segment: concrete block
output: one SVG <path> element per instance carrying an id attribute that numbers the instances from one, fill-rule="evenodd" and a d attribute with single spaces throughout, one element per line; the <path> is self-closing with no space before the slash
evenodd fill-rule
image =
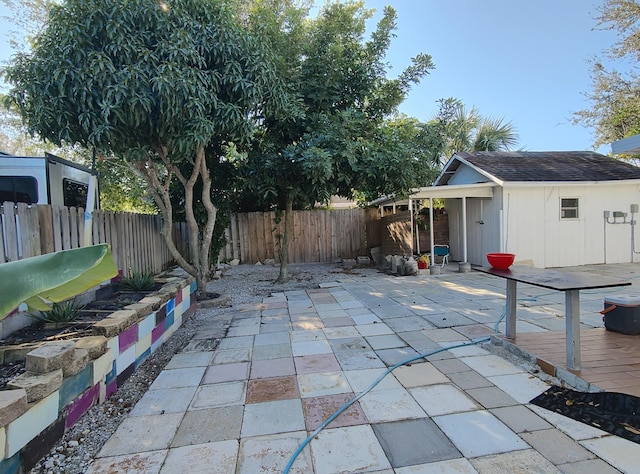
<path id="1" fill-rule="evenodd" d="M 38 348 L 33 350 L 26 355 L 26 371 L 38 374 L 43 374 L 57 370 L 69 364 L 73 358 L 75 347 L 75 343 L 72 341 L 47 343 Z"/>
<path id="2" fill-rule="evenodd" d="M 74 425 L 79 418 L 92 406 L 98 401 L 100 392 L 101 385 L 104 386 L 104 384 L 93 385 L 89 390 L 86 391 L 71 403 L 67 405 L 66 410 L 65 428 L 67 429 Z"/>
<path id="3" fill-rule="evenodd" d="M 28 409 L 27 400 L 27 395 L 25 389 L 18 389 L 14 390 L 6 390 L 0 391 L 0 426 L 5 426 L 19 417 Z M 1 459 L 4 456 L 0 456 Z"/>
<path id="4" fill-rule="evenodd" d="M 151 305 L 153 311 L 155 311 L 159 308 L 162 303 L 162 299 L 156 296 L 148 296 L 140 300 L 140 303 Z"/>
<path id="5" fill-rule="evenodd" d="M 87 350 L 82 348 L 73 350 L 73 356 L 70 362 L 63 366 L 63 377 L 70 377 L 80 372 L 86 367 L 89 362 L 89 355 Z"/>
<path id="6" fill-rule="evenodd" d="M 5 458 L 6 450 L 6 429 L 3 425 L 0 429 L 0 459 L 4 459 Z M 1 464 L 0 466 L 0 472 L 1 470 Z"/>
<path id="7" fill-rule="evenodd" d="M 61 368 L 45 374 L 38 374 L 31 372 L 26 372 L 20 375 L 8 383 L 7 387 L 11 389 L 25 389 L 27 396 L 27 402 L 30 403 L 43 399 L 55 391 L 61 386 L 63 379 L 63 372 Z"/>
<path id="8" fill-rule="evenodd" d="M 76 349 L 85 349 L 87 352 L 90 359 L 92 360 L 96 359 L 101 356 L 106 352 L 107 348 L 107 341 L 106 337 L 102 336 L 88 336 L 77 340 L 75 344 Z"/>
<path id="9" fill-rule="evenodd" d="M 59 391 L 60 392 L 59 411 L 62 412 L 66 406 L 73 402 L 77 398 L 88 388 L 91 386 L 92 378 L 92 365 L 90 365 L 85 367 L 82 371 L 74 375 L 64 379 Z"/>
<path id="10" fill-rule="evenodd" d="M 20 451 L 21 463 L 21 467 L 24 472 L 31 472 L 31 469 L 47 454 L 48 454 L 55 444 L 61 439 L 64 434 L 64 429 L 65 425 L 63 417 L 59 417 L 56 421 L 43 430 Z"/>
<path id="11" fill-rule="evenodd" d="M 114 337 L 136 322 L 137 316 L 135 311 L 131 310 L 119 310 L 93 325 L 92 329 L 94 335 L 102 335 L 108 338 Z"/>
<path id="12" fill-rule="evenodd" d="M 93 361 L 93 385 L 99 384 L 101 382 L 105 381 L 106 376 L 113 368 L 113 352 L 110 348 L 102 356 L 98 358 Z"/>
<path id="13" fill-rule="evenodd" d="M 357 260 L 357 264 L 360 266 L 370 266 L 371 264 L 371 260 L 369 257 L 365 256 L 360 256 L 355 260 Z"/>
<path id="14" fill-rule="evenodd" d="M 348 269 L 352 268 L 356 266 L 356 260 L 354 259 L 343 259 L 342 262 L 343 267 Z"/>
<path id="15" fill-rule="evenodd" d="M 57 390 L 45 398 L 36 403 L 26 412 L 7 426 L 7 452 L 6 454 L 9 458 L 15 454 L 56 420 L 58 416 L 59 396 L 59 392 Z M 62 372 L 60 369 L 60 377 L 62 377 Z"/>
<path id="16" fill-rule="evenodd" d="M 133 303 L 128 305 L 123 308 L 126 310 L 133 310 L 136 314 L 136 321 L 140 321 L 139 320 L 154 312 L 153 304 L 149 303 L 144 303 L 139 302 Z"/>
<path id="17" fill-rule="evenodd" d="M 148 334 L 150 334 L 155 326 L 156 322 L 155 313 L 149 315 L 138 323 L 138 339 L 141 339 Z"/>
<path id="18" fill-rule="evenodd" d="M 122 374 L 121 373 L 135 362 L 135 346 L 132 346 L 120 354 L 116 358 L 116 375 Z"/>
<path id="19" fill-rule="evenodd" d="M 137 359 L 146 351 L 150 349 L 152 341 L 151 340 L 152 338 L 151 333 L 149 333 L 137 341 L 135 345 L 135 354 Z"/>
<path id="20" fill-rule="evenodd" d="M 136 323 L 126 329 L 118 335 L 119 345 L 119 351 L 120 353 L 132 346 L 136 343 L 138 336 L 138 327 Z"/>

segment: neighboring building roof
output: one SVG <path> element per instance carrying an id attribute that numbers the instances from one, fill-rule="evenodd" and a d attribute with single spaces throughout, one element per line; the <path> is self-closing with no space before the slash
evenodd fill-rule
<path id="1" fill-rule="evenodd" d="M 490 180 L 496 180 L 504 182 L 552 182 L 611 181 L 640 179 L 640 167 L 591 151 L 562 151 L 558 152 L 457 152 L 447 164 L 435 185 L 446 185 L 461 165 L 470 166 Z"/>

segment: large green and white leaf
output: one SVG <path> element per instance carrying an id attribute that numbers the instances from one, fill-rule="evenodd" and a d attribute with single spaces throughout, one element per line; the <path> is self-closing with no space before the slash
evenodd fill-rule
<path id="1" fill-rule="evenodd" d="M 29 258 L 0 265 L 0 319 L 4 318 L 21 303 L 26 302 L 30 309 L 43 311 L 50 309 L 51 303 L 63 301 L 73 297 L 117 275 L 118 271 L 108 244 L 100 244 L 92 246 L 58 252 Z"/>

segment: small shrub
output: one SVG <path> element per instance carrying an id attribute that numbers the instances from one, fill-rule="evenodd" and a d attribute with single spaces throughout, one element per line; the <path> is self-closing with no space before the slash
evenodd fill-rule
<path id="1" fill-rule="evenodd" d="M 74 300 L 70 299 L 59 303 L 54 303 L 51 308 L 51 310 L 45 311 L 40 311 L 37 313 L 30 313 L 33 318 L 46 323 L 64 323 L 73 322 L 79 315 L 79 313 L 85 306 L 76 305 Z"/>
<path id="2" fill-rule="evenodd" d="M 134 271 L 127 277 L 123 277 L 118 283 L 122 288 L 134 291 L 148 291 L 153 289 L 155 285 L 154 274 L 147 272 L 138 272 Z"/>

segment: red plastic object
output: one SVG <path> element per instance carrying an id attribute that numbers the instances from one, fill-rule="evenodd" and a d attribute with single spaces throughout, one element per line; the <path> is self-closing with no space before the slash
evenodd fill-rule
<path id="1" fill-rule="evenodd" d="M 488 253 L 486 256 L 489 263 L 493 268 L 498 269 L 508 269 L 513 263 L 515 258 L 515 254 L 505 253 Z"/>

